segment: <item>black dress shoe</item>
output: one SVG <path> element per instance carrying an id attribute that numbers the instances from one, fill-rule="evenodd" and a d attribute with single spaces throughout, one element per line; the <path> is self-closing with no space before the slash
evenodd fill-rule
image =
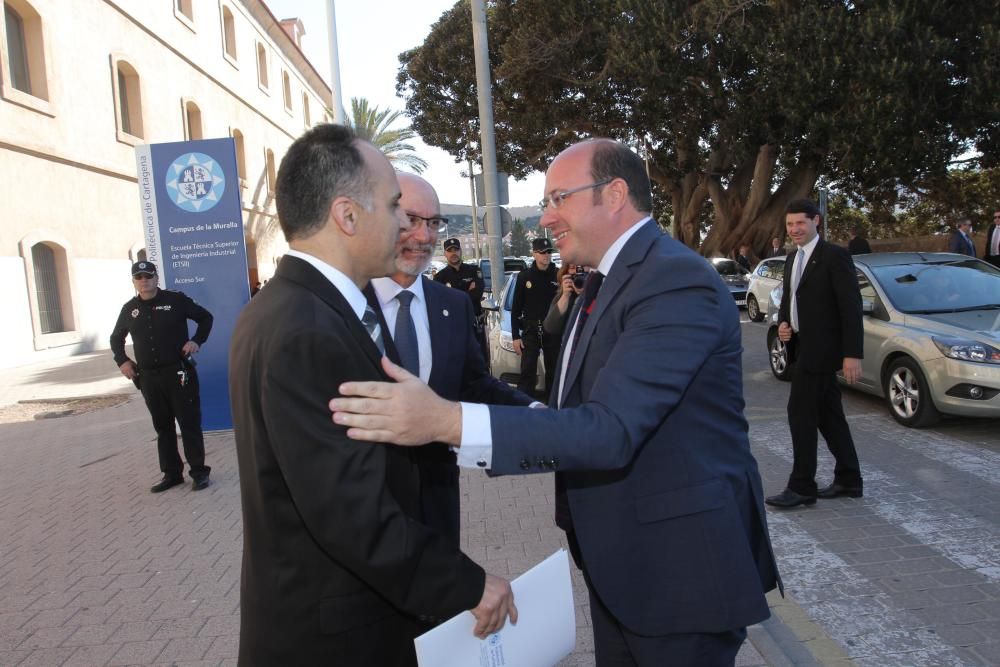
<path id="1" fill-rule="evenodd" d="M 787 488 L 779 494 L 765 498 L 765 503 L 769 505 L 781 508 L 792 508 L 801 505 L 812 505 L 816 503 L 816 497 L 801 495 Z"/>
<path id="2" fill-rule="evenodd" d="M 159 493 L 178 485 L 182 484 L 184 480 L 182 477 L 175 477 L 167 475 L 164 475 L 160 482 L 153 485 L 150 490 L 153 493 Z"/>
<path id="3" fill-rule="evenodd" d="M 196 478 L 193 478 L 192 485 L 192 490 L 197 491 L 205 489 L 209 486 L 209 478 L 208 475 Z"/>
<path id="4" fill-rule="evenodd" d="M 817 497 L 824 499 L 831 499 L 842 496 L 853 498 L 859 498 L 863 497 L 863 488 L 859 486 L 857 487 L 848 487 L 834 482 L 827 486 L 818 490 Z"/>

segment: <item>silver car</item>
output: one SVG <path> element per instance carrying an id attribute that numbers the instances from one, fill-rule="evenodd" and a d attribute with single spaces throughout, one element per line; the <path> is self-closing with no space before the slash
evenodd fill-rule
<path id="1" fill-rule="evenodd" d="M 734 260 L 720 257 L 708 258 L 709 263 L 716 269 L 726 284 L 738 307 L 746 306 L 746 300 L 749 272 L 742 266 Z"/>
<path id="2" fill-rule="evenodd" d="M 902 425 L 913 427 L 932 426 L 942 414 L 978 417 L 1000 417 L 1000 270 L 979 259 L 948 253 L 882 253 L 854 256 L 864 312 L 864 355 L 861 380 L 853 387 L 884 398 L 890 414 Z M 778 377 L 787 376 L 787 359 L 776 344 L 777 316 L 769 320 L 768 339 L 772 370 Z"/>
<path id="3" fill-rule="evenodd" d="M 751 273 L 747 290 L 746 303 L 747 313 L 750 320 L 756 322 L 764 321 L 769 295 L 774 288 L 782 284 L 785 264 L 785 256 L 763 259 Z"/>
<path id="4" fill-rule="evenodd" d="M 511 312 L 516 283 L 517 272 L 508 275 L 508 277 L 497 301 L 487 297 L 481 302 L 487 314 L 487 340 L 489 349 L 491 373 L 502 381 L 515 385 L 520 381 L 521 357 L 514 352 L 511 328 Z M 544 391 L 544 375 L 543 356 L 539 354 L 536 389 L 538 392 Z"/>

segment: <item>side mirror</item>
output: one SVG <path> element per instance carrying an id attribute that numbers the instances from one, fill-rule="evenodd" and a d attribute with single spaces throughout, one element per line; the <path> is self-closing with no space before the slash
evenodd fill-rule
<path id="1" fill-rule="evenodd" d="M 875 311 L 875 305 L 874 301 L 865 299 L 862 302 L 862 310 L 864 315 L 873 315 Z"/>
<path id="2" fill-rule="evenodd" d="M 500 310 L 499 304 L 490 296 L 484 298 L 481 302 L 481 307 L 485 310 L 496 312 Z"/>

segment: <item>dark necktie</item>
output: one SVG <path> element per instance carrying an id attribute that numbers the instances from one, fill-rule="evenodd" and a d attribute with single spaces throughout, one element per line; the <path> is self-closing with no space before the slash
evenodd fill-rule
<path id="1" fill-rule="evenodd" d="M 403 290 L 395 296 L 399 302 L 399 308 L 396 318 L 393 337 L 393 341 L 398 353 L 402 366 L 411 374 L 419 376 L 420 366 L 418 345 L 416 332 L 410 309 L 411 302 L 415 294 L 407 290 Z"/>
<path id="2" fill-rule="evenodd" d="M 371 306 L 366 306 L 365 311 L 362 317 L 362 322 L 373 341 L 376 345 L 380 354 L 384 355 L 385 351 L 381 328 L 377 315 Z"/>
<path id="3" fill-rule="evenodd" d="M 585 283 L 583 292 L 581 296 L 581 305 L 570 351 L 568 361 L 570 361 L 575 350 L 585 324 L 595 305 L 596 297 L 604 279 L 604 275 L 596 270 L 594 270 L 588 273 Z"/>

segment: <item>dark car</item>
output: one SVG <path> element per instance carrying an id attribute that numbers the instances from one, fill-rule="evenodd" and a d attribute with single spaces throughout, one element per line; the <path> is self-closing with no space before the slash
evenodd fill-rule
<path id="1" fill-rule="evenodd" d="M 504 275 L 508 276 L 512 274 L 528 268 L 528 264 L 524 259 L 517 257 L 504 257 Z M 484 292 L 491 293 L 492 289 L 491 263 L 489 258 L 483 258 L 479 260 L 479 267 L 482 272 L 484 280 Z"/>
<path id="2" fill-rule="evenodd" d="M 737 305 L 737 306 L 746 306 L 747 292 L 750 272 L 743 267 L 734 260 L 726 258 L 719 257 L 708 259 L 726 283 Z"/>

